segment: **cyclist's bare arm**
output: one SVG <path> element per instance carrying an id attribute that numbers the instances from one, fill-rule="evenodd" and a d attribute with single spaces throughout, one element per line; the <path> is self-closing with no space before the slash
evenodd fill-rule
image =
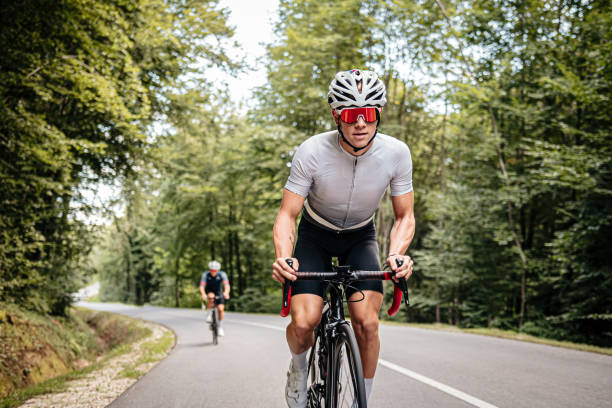
<path id="1" fill-rule="evenodd" d="M 387 260 L 388 264 L 396 273 L 396 277 L 404 277 L 409 278 L 412 273 L 412 268 L 413 262 L 411 258 L 403 255 L 408 248 L 414 236 L 415 230 L 414 205 L 414 191 L 408 192 L 410 193 L 392 197 L 392 203 L 395 217 L 395 221 L 390 234 L 389 253 Z M 398 268 L 394 260 L 400 257 L 403 261 L 403 265 Z"/>
<path id="2" fill-rule="evenodd" d="M 200 285 L 199 288 L 201 295 L 203 301 L 206 297 L 205 289 L 205 285 Z"/>
<path id="3" fill-rule="evenodd" d="M 224 288 L 224 292 L 223 295 L 225 299 L 229 299 L 229 298 L 231 287 L 229 283 L 230 282 L 223 284 Z"/>
<path id="4" fill-rule="evenodd" d="M 295 276 L 292 274 L 293 270 L 284 259 L 291 258 L 296 239 L 296 232 L 295 228 L 296 220 L 303 206 L 305 198 L 284 188 L 283 195 L 280 209 L 275 222 L 273 232 L 273 240 L 275 249 L 276 259 L 273 265 L 273 278 L 278 282 L 283 283 L 285 279 L 295 280 Z M 298 262 L 295 258 L 293 267 L 297 270 L 299 266 Z"/>

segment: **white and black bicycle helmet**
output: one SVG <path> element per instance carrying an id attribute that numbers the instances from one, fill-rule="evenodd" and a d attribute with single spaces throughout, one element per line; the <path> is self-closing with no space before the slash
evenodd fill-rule
<path id="1" fill-rule="evenodd" d="M 384 83 L 380 80 L 375 72 L 355 69 L 347 71 L 342 71 L 337 73 L 329 86 L 328 101 L 331 108 L 338 111 L 350 107 L 376 107 L 381 108 L 385 106 L 386 102 L 386 89 Z M 359 83 L 361 83 L 361 91 L 359 91 Z"/>
<path id="2" fill-rule="evenodd" d="M 210 264 L 208 265 L 210 270 L 216 270 L 216 271 L 220 270 L 220 263 L 214 260 L 208 263 Z"/>

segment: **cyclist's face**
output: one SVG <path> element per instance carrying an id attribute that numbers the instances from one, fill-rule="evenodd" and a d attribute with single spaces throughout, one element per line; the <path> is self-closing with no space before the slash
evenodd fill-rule
<path id="1" fill-rule="evenodd" d="M 213 277 L 217 275 L 216 274 L 218 273 L 218 270 L 216 270 L 210 269 L 210 272 Z"/>
<path id="2" fill-rule="evenodd" d="M 366 145 L 376 130 L 377 121 L 371 122 L 366 122 L 364 117 L 360 116 L 356 122 L 351 124 L 345 123 L 333 109 L 332 112 L 337 125 L 338 123 L 345 138 L 355 147 L 362 147 Z M 348 150 L 352 152 L 352 149 Z"/>

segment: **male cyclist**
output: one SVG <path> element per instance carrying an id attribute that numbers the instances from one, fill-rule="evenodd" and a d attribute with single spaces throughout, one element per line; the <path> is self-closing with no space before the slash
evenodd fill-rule
<path id="1" fill-rule="evenodd" d="M 203 302 L 206 302 L 206 307 L 209 311 L 206 321 L 210 323 L 212 320 L 212 306 L 216 307 L 218 311 L 218 336 L 224 336 L 224 331 L 222 327 L 222 322 L 224 314 L 224 308 L 225 300 L 229 299 L 230 289 L 231 289 L 228 278 L 225 272 L 220 271 L 220 263 L 214 260 L 209 263 L 209 271 L 202 274 L 200 285 L 200 291 Z M 223 293 L 221 290 L 223 286 Z"/>
<path id="2" fill-rule="evenodd" d="M 386 190 L 390 185 L 395 221 L 390 234 L 389 252 L 386 261 L 398 278 L 412 275 L 413 262 L 410 257 L 404 255 L 414 235 L 415 223 L 413 211 L 412 164 L 410 151 L 406 144 L 390 136 L 377 133 L 382 110 L 386 102 L 386 87 L 373 71 L 351 70 L 337 73 L 329 87 L 328 100 L 337 130 L 312 136 L 300 145 L 294 157 L 273 231 L 276 259 L 273 265 L 273 278 L 282 283 L 287 279 L 294 281 L 292 289 L 291 321 L 285 332 L 292 358 L 290 363 L 285 393 L 288 407 L 306 407 L 307 352 L 314 342 L 313 331 L 321 319 L 326 283 L 316 281 L 297 281 L 293 270 L 313 271 L 331 271 L 331 257 L 338 257 L 339 263 L 363 270 L 380 270 L 379 252 L 373 218 L 376 210 Z M 349 300 L 358 300 L 365 296 L 362 301 L 347 303 L 362 359 L 367 399 L 370 395 L 379 354 L 378 313 L 383 301 L 382 281 L 361 281 L 345 292 Z M 300 211 L 302 215 L 296 239 L 295 224 Z M 286 262 L 287 257 L 293 260 L 293 269 Z M 395 262 L 399 259 L 404 262 L 399 269 Z"/>

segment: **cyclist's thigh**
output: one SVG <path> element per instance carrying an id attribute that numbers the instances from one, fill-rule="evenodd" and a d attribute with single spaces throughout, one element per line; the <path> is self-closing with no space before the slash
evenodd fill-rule
<path id="1" fill-rule="evenodd" d="M 300 225 L 297 241 L 293 256 L 299 260 L 299 271 L 307 271 L 314 272 L 331 271 L 331 257 L 327 251 L 322 247 L 308 227 L 301 225 L 306 221 L 302 221 Z M 308 294 L 318 295 L 323 300 L 327 286 L 325 282 L 318 281 L 298 280 L 292 283 L 292 298 L 296 299 L 300 297 L 293 298 L 295 295 Z"/>
<path id="2" fill-rule="evenodd" d="M 345 255 L 341 257 L 339 261 L 343 264 L 350 265 L 353 269 L 362 270 L 380 270 L 379 252 L 378 245 L 374 231 L 370 231 L 364 235 L 363 239 L 356 241 Z M 383 294 L 383 288 L 382 281 L 375 280 L 355 281 L 350 287 L 346 289 L 346 293 L 347 299 L 354 300 L 356 296 L 358 299 L 362 297 L 359 291 L 374 291 Z"/>

